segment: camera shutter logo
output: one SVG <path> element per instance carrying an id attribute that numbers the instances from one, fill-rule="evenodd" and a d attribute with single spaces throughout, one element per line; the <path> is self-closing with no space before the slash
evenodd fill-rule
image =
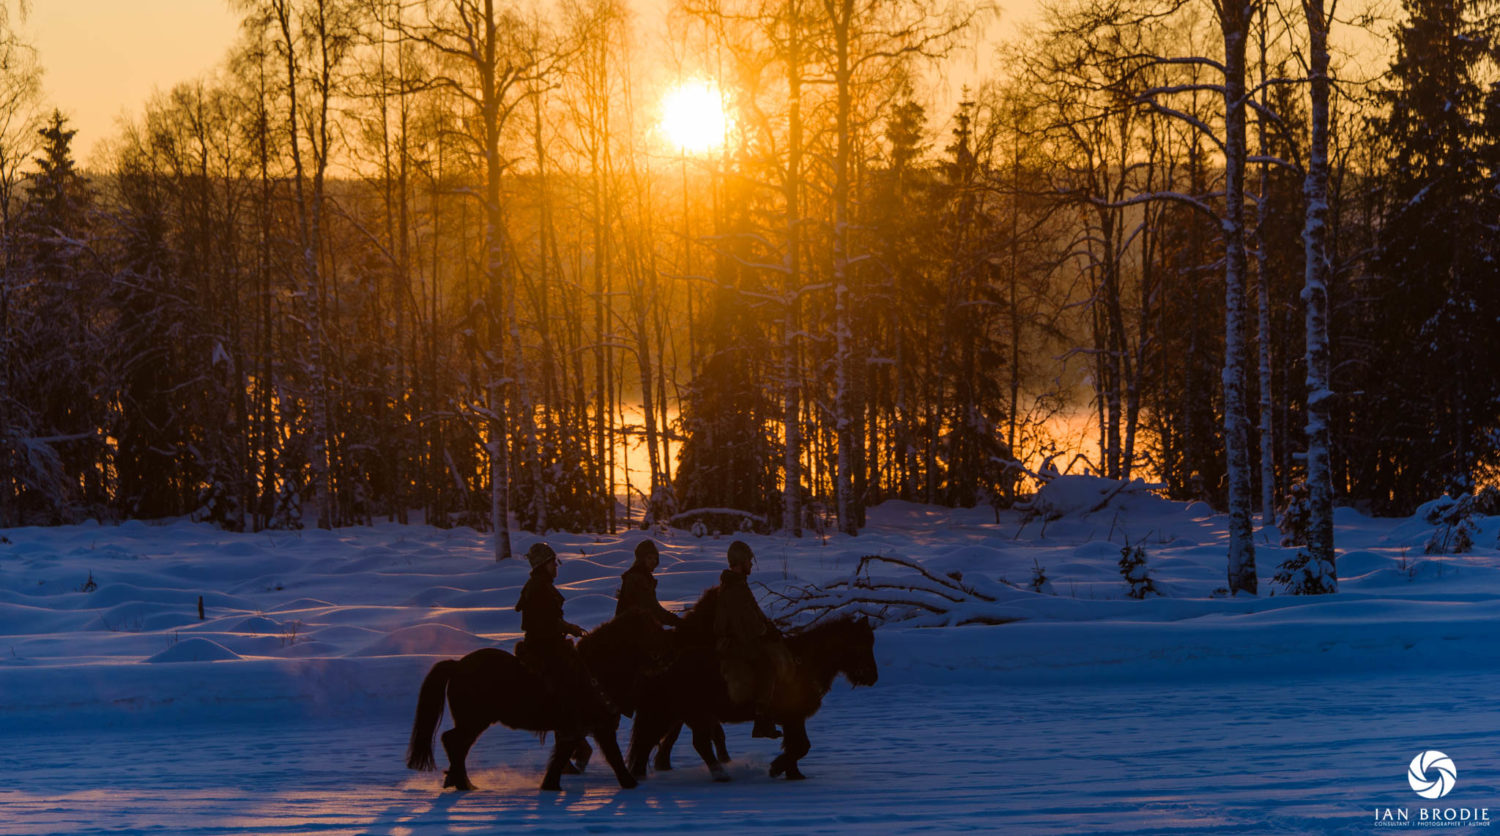
<path id="1" fill-rule="evenodd" d="M 1451 758 L 1442 752 L 1434 750 L 1427 750 L 1416 755 L 1410 763 L 1407 776 L 1412 789 L 1420 796 L 1427 799 L 1436 799 L 1444 797 L 1451 792 L 1456 782 L 1457 770 Z"/>

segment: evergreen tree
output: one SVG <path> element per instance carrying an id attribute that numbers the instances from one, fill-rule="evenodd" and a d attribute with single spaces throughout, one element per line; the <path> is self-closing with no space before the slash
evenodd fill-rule
<path id="1" fill-rule="evenodd" d="M 1398 55 L 1392 66 L 1393 86 L 1382 95 L 1389 109 L 1378 124 L 1392 144 L 1375 276 L 1373 394 L 1363 416 L 1374 425 L 1364 431 L 1380 440 L 1371 487 L 1378 503 L 1401 513 L 1438 492 L 1471 493 L 1477 468 L 1500 449 L 1500 364 L 1490 345 L 1500 307 L 1500 290 L 1495 259 L 1494 222 L 1500 203 L 1487 179 L 1482 157 L 1495 140 L 1487 132 L 1483 117 L 1484 91 L 1479 80 L 1493 69 L 1493 35 L 1487 23 L 1495 5 L 1487 0 L 1406 0 L 1409 21 L 1397 33 Z"/>
<path id="2" fill-rule="evenodd" d="M 103 427 L 105 400 L 97 389 L 102 351 L 98 330 L 99 273 L 83 249 L 88 236 L 92 193 L 72 158 L 71 143 L 75 133 L 57 111 L 39 132 L 42 141 L 33 176 L 18 217 L 9 327 L 14 335 L 10 388 L 31 437 L 17 440 L 19 462 L 30 474 L 22 479 L 21 515 L 34 521 L 55 521 L 72 517 L 80 502 L 97 509 L 106 499 L 104 448 L 99 428 Z"/>

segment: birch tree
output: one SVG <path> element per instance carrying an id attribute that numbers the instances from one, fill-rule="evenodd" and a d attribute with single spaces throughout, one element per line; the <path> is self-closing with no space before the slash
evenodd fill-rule
<path id="1" fill-rule="evenodd" d="M 30 46 L 21 41 L 10 25 L 10 4 L 0 0 L 0 461 L 5 464 L 0 482 L 0 528 L 18 522 L 12 511 L 12 503 L 24 472 L 31 469 L 28 456 L 23 455 L 20 440 L 22 432 L 19 410 L 11 391 L 13 353 L 16 336 L 12 329 L 11 300 L 15 252 L 17 190 L 23 180 L 23 166 L 37 146 L 40 123 L 40 69 Z"/>
<path id="2" fill-rule="evenodd" d="M 484 214 L 483 263 L 486 279 L 485 304 L 487 339 L 484 417 L 487 427 L 485 438 L 491 475 L 491 524 L 495 533 L 494 553 L 496 561 L 511 557 L 509 525 L 510 495 L 505 348 L 509 333 L 504 321 L 508 286 L 514 281 L 506 240 L 505 206 L 502 201 L 502 180 L 509 163 L 501 154 L 502 139 L 509 120 L 523 100 L 529 82 L 539 70 L 536 51 L 528 49 L 528 22 L 513 9 L 493 0 L 455 0 L 451 4 L 425 0 L 426 22 L 403 27 L 453 72 L 437 71 L 432 81 L 454 92 L 474 111 L 473 140 L 482 161 L 482 205 Z"/>
<path id="3" fill-rule="evenodd" d="M 1329 436 L 1330 401 L 1333 396 L 1329 365 L 1328 284 L 1332 272 L 1329 249 L 1329 124 L 1330 92 L 1328 35 L 1336 0 L 1330 0 L 1325 10 L 1325 0 L 1302 0 L 1309 42 L 1308 53 L 1311 130 L 1308 163 L 1304 184 L 1306 212 L 1303 236 L 1305 247 L 1305 285 L 1302 293 L 1306 325 L 1307 448 L 1308 520 L 1308 577 L 1318 579 L 1317 588 L 1332 593 L 1337 587 L 1333 525 L 1333 487 L 1330 469 Z"/>
<path id="4" fill-rule="evenodd" d="M 1222 380 L 1224 392 L 1224 425 L 1227 463 L 1229 528 L 1228 587 L 1231 594 L 1256 594 L 1258 585 L 1253 537 L 1251 475 L 1249 449 L 1250 422 L 1245 394 L 1245 338 L 1247 329 L 1246 278 L 1247 261 L 1244 208 L 1247 153 L 1246 120 L 1247 106 L 1246 53 L 1256 0 L 1216 0 L 1215 8 L 1223 37 L 1224 55 L 1223 70 L 1225 195 L 1222 225 L 1225 241 L 1225 354 Z"/>

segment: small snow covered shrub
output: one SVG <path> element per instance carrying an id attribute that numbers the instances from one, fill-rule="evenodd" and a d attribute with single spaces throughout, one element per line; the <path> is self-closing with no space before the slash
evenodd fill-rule
<path id="1" fill-rule="evenodd" d="M 1500 488 L 1493 486 L 1485 486 L 1474 495 L 1473 503 L 1476 513 L 1485 516 L 1500 516 Z"/>
<path id="2" fill-rule="evenodd" d="M 201 488 L 197 497 L 199 506 L 189 517 L 196 522 L 207 522 L 227 531 L 243 531 L 243 512 L 238 498 L 232 489 L 223 482 L 211 475 L 206 485 Z"/>
<path id="3" fill-rule="evenodd" d="M 1281 563 L 1277 573 L 1273 579 L 1287 594 L 1298 595 L 1307 595 L 1328 594 L 1336 591 L 1336 580 L 1326 572 L 1329 567 L 1321 561 L 1313 561 L 1309 552 L 1305 550 L 1299 550 L 1296 556 Z"/>
<path id="4" fill-rule="evenodd" d="M 302 519 L 301 496 L 294 479 L 284 479 L 278 491 L 273 511 L 267 522 L 267 528 L 275 530 L 298 530 L 302 528 Z"/>
<path id="5" fill-rule="evenodd" d="M 1308 541 L 1309 512 L 1308 493 L 1305 482 L 1298 480 L 1289 487 L 1288 492 L 1277 511 L 1277 526 L 1281 534 L 1280 546 L 1287 547 L 1306 545 Z"/>
<path id="6" fill-rule="evenodd" d="M 1050 581 L 1046 574 L 1045 568 L 1041 566 L 1035 559 L 1032 578 L 1029 584 L 1031 591 L 1044 594 L 1052 594 L 1052 589 Z"/>
<path id="7" fill-rule="evenodd" d="M 1437 527 L 1423 550 L 1428 554 L 1459 554 L 1471 551 L 1474 536 L 1480 530 L 1472 518 L 1479 513 L 1475 496 L 1466 495 L 1456 498 L 1445 496 L 1421 506 L 1418 511 L 1425 521 Z"/>
<path id="8" fill-rule="evenodd" d="M 1139 600 L 1159 595 L 1148 573 L 1147 559 L 1143 548 L 1139 545 L 1131 546 L 1127 544 L 1121 551 L 1121 557 L 1118 563 L 1121 573 L 1129 587 L 1128 597 Z"/>

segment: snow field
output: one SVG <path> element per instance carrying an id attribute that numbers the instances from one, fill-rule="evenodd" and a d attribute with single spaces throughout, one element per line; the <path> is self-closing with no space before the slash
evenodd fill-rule
<path id="1" fill-rule="evenodd" d="M 473 832 L 524 823 L 535 830 L 641 832 L 678 830 L 1116 832 L 1369 832 L 1373 807 L 1421 804 L 1404 780 L 1407 760 L 1427 748 L 1444 750 L 1460 769 L 1453 805 L 1500 802 L 1500 640 L 1500 518 L 1480 518 L 1471 555 L 1423 556 L 1432 527 L 1421 519 L 1375 521 L 1343 508 L 1338 515 L 1340 594 L 1316 598 L 1269 594 L 1277 563 L 1294 553 L 1257 537 L 1262 598 L 1212 598 L 1224 581 L 1225 521 L 1203 505 L 1171 503 L 1099 480 L 1068 478 L 1041 496 L 1036 513 L 946 510 L 895 502 L 878 507 L 859 538 L 745 537 L 757 551 L 762 600 L 846 577 L 868 553 L 912 560 L 940 578 L 954 572 L 991 599 L 956 603 L 954 613 L 1018 621 L 920 629 L 895 619 L 876 632 L 881 683 L 851 692 L 840 682 L 811 724 L 807 783 L 772 782 L 763 773 L 777 747 L 731 728 L 734 784 L 714 786 L 685 739 L 675 752 L 677 769 L 624 793 L 599 766 L 553 797 L 535 791 L 546 751 L 528 734 L 493 728 L 470 757 L 480 793 L 440 793 L 438 776 L 406 772 L 401 761 L 419 680 L 434 661 L 518 638 L 515 598 L 528 573 L 522 561 L 494 564 L 486 538 L 472 531 L 398 526 L 238 535 L 188 523 L 3 530 L 0 558 L 0 832 L 354 833 Z M 609 617 L 618 580 L 643 532 L 609 536 L 554 534 L 569 618 L 590 627 Z M 716 581 L 729 539 L 660 532 L 660 596 L 669 607 L 685 606 Z M 1132 601 L 1116 564 L 1125 541 L 1143 546 L 1159 597 Z M 1053 595 L 1027 589 L 1035 567 L 1044 567 Z"/>

